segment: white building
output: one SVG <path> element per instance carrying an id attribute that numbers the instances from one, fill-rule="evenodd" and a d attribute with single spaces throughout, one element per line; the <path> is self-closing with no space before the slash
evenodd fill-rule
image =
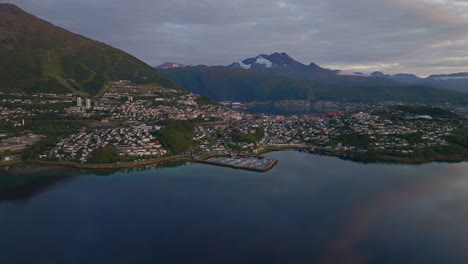
<path id="1" fill-rule="evenodd" d="M 91 107 L 91 100 L 90 99 L 86 99 L 85 104 L 86 102 L 86 109 L 90 109 Z"/>
<path id="2" fill-rule="evenodd" d="M 77 99 L 77 105 L 78 107 L 82 107 L 82 99 L 83 98 L 79 97 Z"/>

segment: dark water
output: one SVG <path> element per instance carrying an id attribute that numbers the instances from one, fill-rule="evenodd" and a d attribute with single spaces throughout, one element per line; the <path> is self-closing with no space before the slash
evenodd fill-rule
<path id="1" fill-rule="evenodd" d="M 29 192 L 20 192 L 22 185 L 0 177 L 0 183 L 14 185 L 20 196 L 0 196 L 0 263 L 428 263 L 468 263 L 468 163 L 435 163 L 423 165 L 366 164 L 296 152 L 276 152 L 267 155 L 281 160 L 271 172 L 258 173 L 199 164 L 190 164 L 167 167 L 155 167 L 115 172 L 94 173 L 78 172 L 46 172 L 34 176 L 44 178 L 43 184 L 24 182 Z"/>

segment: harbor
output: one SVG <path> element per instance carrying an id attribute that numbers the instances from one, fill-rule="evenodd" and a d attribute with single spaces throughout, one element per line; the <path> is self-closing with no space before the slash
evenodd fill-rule
<path id="1" fill-rule="evenodd" d="M 278 162 L 278 160 L 269 158 L 267 159 L 260 155 L 250 156 L 246 155 L 238 156 L 229 156 L 213 156 L 201 158 L 191 158 L 184 156 L 178 156 L 135 162 L 111 164 L 83 164 L 68 162 L 41 161 L 33 160 L 25 161 L 29 163 L 46 166 L 60 166 L 74 168 L 84 170 L 113 170 L 122 169 L 143 167 L 178 162 L 185 162 L 200 163 L 218 166 L 228 167 L 236 169 L 241 169 L 262 172 L 270 171 Z"/>
<path id="2" fill-rule="evenodd" d="M 252 156 L 245 156 L 241 157 L 236 156 L 232 157 L 215 157 L 204 160 L 197 160 L 197 162 L 233 168 L 238 169 L 242 169 L 254 171 L 263 172 L 267 171 L 273 168 L 278 162 L 278 160 L 270 158 L 266 159 L 258 157 Z"/>

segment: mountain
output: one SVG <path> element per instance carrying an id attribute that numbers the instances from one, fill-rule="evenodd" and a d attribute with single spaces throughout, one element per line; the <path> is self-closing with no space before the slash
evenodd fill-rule
<path id="1" fill-rule="evenodd" d="M 196 93 L 206 96 L 214 100 L 221 101 L 233 100 L 240 101 L 258 101 L 279 100 L 303 98 L 309 99 L 313 99 L 312 90 L 317 84 L 310 82 L 300 81 L 278 76 L 273 76 L 269 74 L 250 71 L 240 68 L 217 66 L 208 67 L 200 64 L 199 66 L 161 70 L 164 75 L 190 91 Z"/>
<path id="2" fill-rule="evenodd" d="M 370 77 L 380 78 L 387 77 L 388 77 L 388 76 L 384 74 L 385 73 L 378 71 L 376 71 L 372 73 L 371 72 Z"/>
<path id="3" fill-rule="evenodd" d="M 237 62 L 231 64 L 230 67 L 242 68 L 251 71 L 271 74 L 271 75 L 287 77 L 298 80 L 309 80 L 324 84 L 355 86 L 403 86 L 416 84 L 429 85 L 435 87 L 468 92 L 468 73 L 459 73 L 444 75 L 432 75 L 426 78 L 421 78 L 413 74 L 399 73 L 401 74 L 390 75 L 377 71 L 367 75 L 360 72 L 356 72 L 352 74 L 345 74 L 339 70 L 332 70 L 323 68 L 313 63 L 306 65 L 297 61 L 285 53 L 275 53 L 268 55 L 264 54 Z"/>
<path id="4" fill-rule="evenodd" d="M 419 77 L 413 74 L 400 73 L 398 74 L 393 75 L 389 75 L 379 71 L 375 71 L 369 75 L 369 77 L 380 78 L 385 78 L 394 80 L 405 83 L 413 84 L 417 83 L 419 84 L 424 83 L 422 78 Z"/>
<path id="5" fill-rule="evenodd" d="M 422 79 L 413 74 L 409 74 L 401 73 L 392 76 L 392 79 L 402 82 L 407 83 L 423 83 L 419 81 Z"/>
<path id="6" fill-rule="evenodd" d="M 424 79 L 424 83 L 430 84 L 434 86 L 448 88 L 461 91 L 468 92 L 468 74 L 467 72 L 463 72 L 461 73 L 448 74 L 436 75 L 432 75 Z"/>
<path id="7" fill-rule="evenodd" d="M 144 84 L 152 83 L 171 88 L 181 88 L 163 76 L 155 69 L 134 57 L 120 50 L 100 42 L 92 40 L 68 31 L 36 17 L 11 4 L 0 4 L 0 91 L 33 92 L 68 92 L 72 91 L 86 96 L 98 93 L 107 81 L 126 80 Z"/>
<path id="8" fill-rule="evenodd" d="M 367 76 L 353 75 L 344 75 L 338 70 L 332 70 L 323 68 L 314 63 L 307 65 L 300 63 L 285 53 L 274 53 L 270 55 L 262 54 L 256 57 L 246 59 L 242 61 L 233 63 L 228 66 L 246 69 L 252 71 L 266 73 L 278 76 L 287 77 L 298 80 L 309 80 L 327 84 L 333 84 L 353 86 L 366 86 L 385 85 L 392 86 L 403 85 L 398 82 L 387 78 L 368 78 Z"/>
<path id="9" fill-rule="evenodd" d="M 372 77 L 385 78 L 394 80 L 405 83 L 412 84 L 421 84 L 430 85 L 436 87 L 468 92 L 468 73 L 464 72 L 460 73 L 448 74 L 432 75 L 426 78 L 421 78 L 413 74 L 405 74 L 403 73 L 392 75 L 385 74 L 381 72 L 373 72 L 370 76 Z"/>
<path id="10" fill-rule="evenodd" d="M 287 77 L 271 75 L 267 73 L 248 70 L 240 67 L 222 66 L 197 66 L 193 67 L 175 68 L 160 70 L 164 75 L 189 91 L 203 95 L 218 101 L 243 101 L 296 100 L 317 100 L 367 102 L 394 101 L 434 103 L 443 103 L 448 102 L 464 104 L 468 104 L 468 94 L 460 92 L 435 88 L 422 85 L 370 86 L 351 86 L 322 84 L 307 80 L 297 80 Z"/>
<path id="11" fill-rule="evenodd" d="M 183 67 L 187 67 L 190 65 L 186 65 L 178 63 L 168 62 L 166 62 L 156 67 L 156 69 L 163 69 L 176 68 Z"/>
<path id="12" fill-rule="evenodd" d="M 305 65 L 295 60 L 291 57 L 285 53 L 274 53 L 270 55 L 262 54 L 254 58 L 249 58 L 244 60 L 240 62 L 234 63 L 229 66 L 234 67 L 240 67 L 246 69 L 252 70 L 257 72 L 276 73 L 275 75 L 295 75 L 299 79 L 307 77 L 305 74 L 309 73 L 322 74 L 336 74 L 339 72 L 334 70 L 325 69 L 313 63 L 309 65 Z"/>
<path id="13" fill-rule="evenodd" d="M 462 72 L 462 73 L 444 74 L 436 75 L 432 75 L 426 78 L 426 79 L 431 80 L 455 80 L 468 79 L 468 73 L 466 72 Z"/>

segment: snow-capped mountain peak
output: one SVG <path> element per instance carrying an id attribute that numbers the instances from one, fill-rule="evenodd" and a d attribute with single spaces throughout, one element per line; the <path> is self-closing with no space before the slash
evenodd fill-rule
<path id="1" fill-rule="evenodd" d="M 321 68 L 321 67 L 313 63 L 306 65 L 297 61 L 284 52 L 280 53 L 276 52 L 269 55 L 261 54 L 255 57 L 248 58 L 238 62 L 232 63 L 229 67 L 242 68 L 250 71 L 268 73 L 273 75 L 284 76 L 296 79 L 308 80 L 314 76 L 321 76 L 320 79 L 324 76 L 328 76 L 332 78 L 338 75 L 338 71 Z"/>
<path id="2" fill-rule="evenodd" d="M 238 67 L 246 69 L 261 68 L 274 68 L 291 67 L 294 65 L 306 66 L 298 62 L 285 53 L 274 53 L 269 55 L 264 54 L 260 54 L 259 56 L 251 58 L 246 59 L 242 61 L 236 62 L 230 65 L 230 66 L 234 67 Z"/>

